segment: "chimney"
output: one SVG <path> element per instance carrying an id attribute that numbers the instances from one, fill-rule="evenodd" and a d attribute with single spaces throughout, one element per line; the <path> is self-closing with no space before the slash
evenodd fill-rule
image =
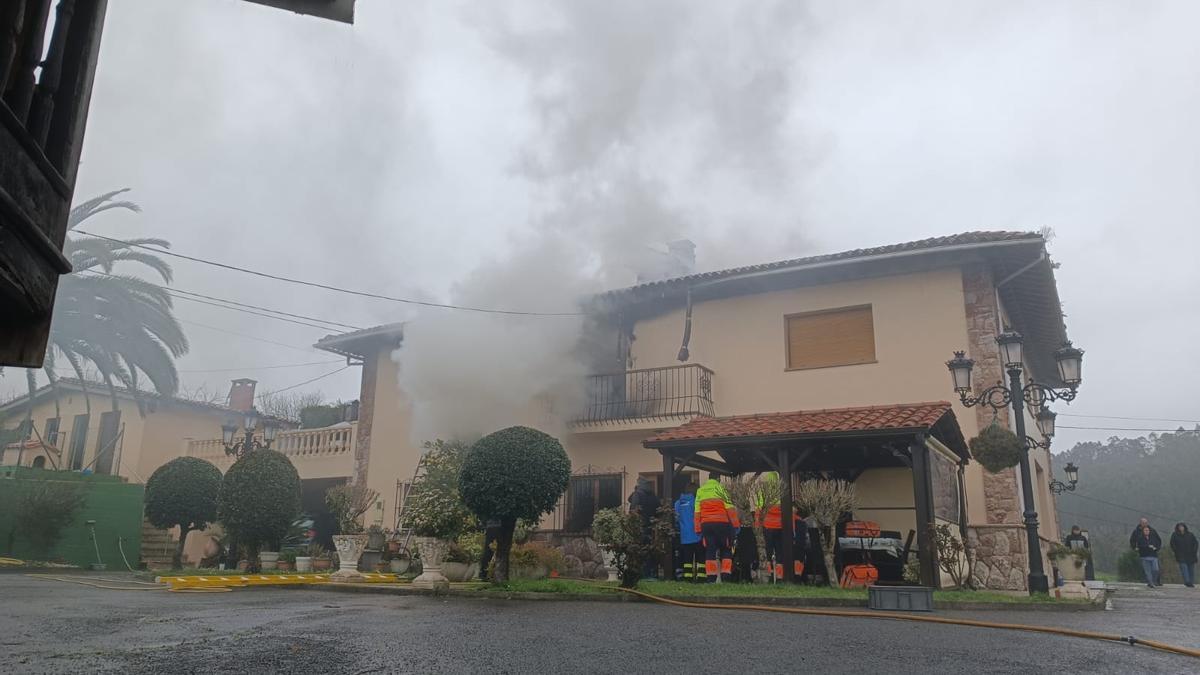
<path id="1" fill-rule="evenodd" d="M 250 410 L 254 405 L 255 398 L 256 380 L 244 378 L 232 380 L 232 385 L 229 393 L 228 402 L 229 407 L 235 410 L 243 412 Z"/>

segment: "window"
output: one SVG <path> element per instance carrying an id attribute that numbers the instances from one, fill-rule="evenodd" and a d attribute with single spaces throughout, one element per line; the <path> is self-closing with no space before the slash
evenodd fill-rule
<path id="1" fill-rule="evenodd" d="M 48 418 L 45 423 L 42 439 L 45 444 L 58 448 L 58 441 L 60 422 L 60 418 Z"/>
<path id="2" fill-rule="evenodd" d="M 787 369 L 794 370 L 872 363 L 876 361 L 872 309 L 870 305 L 794 314 L 785 317 L 787 360 Z"/>
<path id="3" fill-rule="evenodd" d="M 564 530 L 571 532 L 585 532 L 590 530 L 597 511 L 607 508 L 620 507 L 622 503 L 623 473 L 607 474 L 585 475 L 571 477 L 567 493 L 567 514 Z"/>

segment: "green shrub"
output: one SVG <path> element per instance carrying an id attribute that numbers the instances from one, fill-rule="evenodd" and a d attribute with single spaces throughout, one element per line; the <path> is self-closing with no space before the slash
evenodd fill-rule
<path id="1" fill-rule="evenodd" d="M 499 519 L 501 524 L 497 547 L 495 580 L 500 583 L 508 581 L 509 556 L 514 530 L 519 519 L 535 521 L 552 510 L 568 485 L 571 471 L 570 461 L 558 440 L 538 430 L 518 426 L 500 430 L 479 440 L 468 452 L 459 477 L 459 488 L 464 503 L 480 520 Z"/>
<path id="2" fill-rule="evenodd" d="M 425 443 L 425 472 L 413 485 L 406 499 L 406 526 L 411 527 L 415 536 L 455 539 L 461 532 L 475 530 L 475 519 L 460 497 L 459 478 L 468 449 L 460 442 L 437 441 Z"/>
<path id="3" fill-rule="evenodd" d="M 994 421 L 969 442 L 972 457 L 992 474 L 1017 465 L 1026 451 L 1024 441 L 1011 431 L 1002 427 Z"/>
<path id="4" fill-rule="evenodd" d="M 6 500 L 5 508 L 12 508 L 14 516 L 12 528 L 8 534 L 7 550 L 12 552 L 16 538 L 24 540 L 38 557 L 46 557 L 61 538 L 63 530 L 74 521 L 85 501 L 86 484 L 41 479 L 15 482 L 15 489 L 4 490 L 12 496 Z"/>
<path id="5" fill-rule="evenodd" d="M 335 486 L 325 491 L 325 504 L 338 526 L 337 534 L 358 534 L 364 531 L 359 519 L 370 507 L 375 501 L 378 495 L 377 491 L 360 484 Z"/>
<path id="6" fill-rule="evenodd" d="M 182 569 L 182 554 L 188 533 L 194 529 L 203 529 L 207 524 L 216 520 L 222 477 L 218 468 L 209 462 L 193 457 L 179 457 L 159 467 L 147 481 L 145 491 L 145 516 L 155 527 L 166 529 L 177 526 L 180 530 L 179 541 L 172 559 L 172 569 Z"/>
<path id="7" fill-rule="evenodd" d="M 561 572 L 565 567 L 565 558 L 559 549 L 536 543 L 528 543 L 512 547 L 510 558 L 510 564 L 514 567 L 532 568 L 543 567 L 550 572 Z"/>
<path id="8" fill-rule="evenodd" d="M 593 536 L 597 543 L 612 555 L 613 563 L 622 587 L 635 588 L 641 576 L 645 561 L 650 554 L 649 547 L 642 543 L 642 529 L 641 518 L 637 514 L 623 512 L 619 507 L 599 510 L 593 520 Z"/>
<path id="9" fill-rule="evenodd" d="M 284 455 L 275 451 L 263 449 L 249 452 L 230 467 L 224 478 L 219 502 L 218 517 L 233 540 L 247 547 L 244 556 L 249 562 L 251 572 L 258 572 L 258 551 L 262 545 L 277 546 L 300 512 L 300 480 L 294 467 Z"/>

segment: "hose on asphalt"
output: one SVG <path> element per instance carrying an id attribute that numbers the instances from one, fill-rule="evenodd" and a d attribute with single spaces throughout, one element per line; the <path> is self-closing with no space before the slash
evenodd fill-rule
<path id="1" fill-rule="evenodd" d="M 124 580 L 100 578 L 78 579 L 41 574 L 27 574 L 26 576 L 37 579 L 57 581 L 67 583 L 71 583 L 108 590 L 143 591 L 162 591 L 188 593 L 229 592 L 233 589 L 226 587 L 176 588 L 166 584 L 161 584 L 154 582 L 145 582 L 133 580 Z M 107 582 L 107 584 L 96 583 L 92 580 Z"/>
<path id="2" fill-rule="evenodd" d="M 1041 633 L 1144 646 L 1167 652 L 1200 659 L 1200 650 L 1141 638 L 1054 627 L 916 615 L 891 612 L 842 610 L 755 605 L 702 603 L 675 600 L 632 589 L 618 587 L 613 589 L 656 602 L 687 608 L 762 611 L 795 614 L 855 618 L 868 618 L 954 625 Z"/>

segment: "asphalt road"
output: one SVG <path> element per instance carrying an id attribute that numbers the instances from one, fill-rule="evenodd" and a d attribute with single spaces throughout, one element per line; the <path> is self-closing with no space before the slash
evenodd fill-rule
<path id="1" fill-rule="evenodd" d="M 138 673 L 373 673 L 377 672 L 568 673 L 771 673 L 775 672 L 930 673 L 1028 673 L 1045 671 L 1103 673 L 1194 673 L 1200 671 L 1200 661 L 1137 647 L 1038 634 L 879 620 L 811 617 L 737 611 L 696 610 L 635 603 L 523 602 L 336 593 L 312 590 L 252 589 L 216 594 L 186 594 L 108 590 L 0 573 L 0 673 L 107 672 Z M 971 613 L 970 618 L 1067 626 L 1126 634 L 1122 626 L 1137 626 L 1144 636 L 1200 647 L 1200 592 L 1160 591 L 1158 596 L 1122 589 L 1114 612 L 1009 612 Z"/>

